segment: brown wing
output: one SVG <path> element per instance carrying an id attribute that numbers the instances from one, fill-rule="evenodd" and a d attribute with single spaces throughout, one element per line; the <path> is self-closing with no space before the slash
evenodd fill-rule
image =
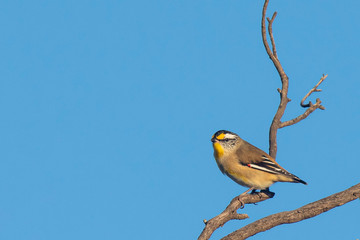
<path id="1" fill-rule="evenodd" d="M 277 164 L 272 158 L 272 157 L 262 150 L 243 140 L 240 141 L 242 141 L 237 150 L 237 156 L 239 156 L 242 163 L 246 164 L 257 163 L 262 161 L 263 160 L 262 157 L 266 157 L 266 158 L 271 160 L 272 161 L 276 164 Z"/>
<path id="2" fill-rule="evenodd" d="M 241 141 L 243 141 L 241 145 L 239 147 L 237 151 L 237 156 L 240 158 L 239 161 L 241 164 L 259 170 L 275 174 L 281 174 L 293 177 L 295 177 L 294 175 L 288 172 L 283 168 L 270 156 L 266 153 L 260 149 L 243 140 Z"/>

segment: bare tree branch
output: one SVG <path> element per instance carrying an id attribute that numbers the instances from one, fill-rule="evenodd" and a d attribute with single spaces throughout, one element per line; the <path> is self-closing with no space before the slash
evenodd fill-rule
<path id="1" fill-rule="evenodd" d="M 323 75 L 320 80 L 304 97 L 301 101 L 300 105 L 305 108 L 308 108 L 304 113 L 295 118 L 281 123 L 279 127 L 280 128 L 281 128 L 295 124 L 299 122 L 307 117 L 314 111 L 317 109 L 325 110 L 325 107 L 321 105 L 321 102 L 319 98 L 316 99 L 316 103 L 314 105 L 310 100 L 308 104 L 304 104 L 304 101 L 314 92 L 319 92 L 322 90 L 316 88 L 326 79 L 328 75 Z"/>
<path id="2" fill-rule="evenodd" d="M 238 230 L 237 230 L 221 239 L 224 240 L 240 240 L 245 239 L 259 233 L 280 225 L 285 224 L 299 222 L 299 221 L 314 217 L 322 213 L 330 210 L 336 207 L 341 206 L 360 197 L 360 183 L 348 189 L 317 201 L 306 205 L 302 207 L 291 211 L 287 211 L 271 215 L 256 221 Z"/>
<path id="3" fill-rule="evenodd" d="M 287 95 L 288 94 L 289 80 L 278 58 L 276 48 L 275 41 L 273 35 L 273 31 L 272 26 L 274 21 L 277 14 L 276 11 L 273 15 L 271 19 L 267 17 L 268 25 L 268 32 L 271 40 L 272 48 L 272 52 L 267 40 L 266 25 L 266 20 L 265 22 L 267 7 L 270 0 L 265 0 L 263 7 L 262 16 L 261 28 L 263 43 L 265 47 L 267 53 L 269 57 L 272 61 L 279 74 L 282 84 L 282 88 L 277 90 L 280 94 L 280 103 L 273 119 L 272 123 L 270 127 L 269 136 L 269 155 L 276 159 L 277 149 L 277 133 L 278 129 L 295 124 L 299 122 L 307 117 L 314 111 L 319 108 L 323 110 L 325 109 L 321 104 L 320 99 L 317 99 L 315 105 L 310 102 L 308 104 L 304 104 L 304 102 L 308 96 L 312 93 L 322 91 L 317 88 L 321 83 L 327 76 L 324 75 L 316 86 L 310 90 L 308 94 L 303 98 L 301 102 L 301 106 L 308 108 L 304 113 L 293 119 L 285 122 L 280 122 L 283 116 L 288 103 L 292 100 L 290 100 Z"/>
<path id="4" fill-rule="evenodd" d="M 235 219 L 239 220 L 248 218 L 248 214 L 238 214 L 237 211 L 238 209 L 243 207 L 246 204 L 251 204 L 260 202 L 273 197 L 273 193 L 269 192 L 258 192 L 260 193 L 246 194 L 244 195 L 242 194 L 232 199 L 230 203 L 222 213 L 208 221 L 204 219 L 204 222 L 206 225 L 198 239 L 199 240 L 205 240 L 209 239 L 212 234 L 215 230 L 223 225 L 230 220 L 235 220 Z"/>
<path id="5" fill-rule="evenodd" d="M 264 46 L 268 55 L 272 61 L 279 74 L 282 84 L 281 90 L 278 90 L 280 94 L 280 103 L 271 125 L 269 135 L 269 155 L 276 159 L 277 147 L 277 131 L 281 123 L 281 119 L 285 111 L 287 104 L 290 100 L 287 96 L 288 91 L 289 81 L 287 76 L 277 56 L 275 44 L 275 41 L 273 37 L 272 28 L 272 24 L 276 16 L 275 12 L 272 19 L 268 19 L 269 23 L 269 28 L 268 28 L 271 41 L 273 45 L 273 53 L 270 49 L 269 45 L 267 41 L 266 24 L 265 20 L 266 16 L 266 12 L 269 0 L 265 0 L 262 13 L 262 19 L 261 26 L 262 38 Z"/>

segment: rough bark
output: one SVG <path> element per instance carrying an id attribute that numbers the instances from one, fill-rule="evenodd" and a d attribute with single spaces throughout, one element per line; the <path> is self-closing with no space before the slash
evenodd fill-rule
<path id="1" fill-rule="evenodd" d="M 256 221 L 240 229 L 235 231 L 222 239 L 223 240 L 240 240 L 245 239 L 254 235 L 258 233 L 263 232 L 279 225 L 293 223 L 301 221 L 310 218 L 314 217 L 320 214 L 328 211 L 336 207 L 341 206 L 360 197 L 360 183 L 348 189 L 338 193 L 332 195 L 294 210 L 290 211 L 281 212 L 276 214 L 271 215 Z"/>

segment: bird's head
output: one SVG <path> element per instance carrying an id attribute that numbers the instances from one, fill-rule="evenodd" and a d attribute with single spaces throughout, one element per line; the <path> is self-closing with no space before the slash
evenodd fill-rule
<path id="1" fill-rule="evenodd" d="M 212 137 L 211 140 L 213 144 L 214 152 L 215 156 L 217 157 L 221 157 L 227 152 L 228 152 L 235 149 L 236 144 L 240 139 L 240 137 L 236 134 L 232 132 L 224 130 L 219 130 L 221 131 L 217 131 Z"/>

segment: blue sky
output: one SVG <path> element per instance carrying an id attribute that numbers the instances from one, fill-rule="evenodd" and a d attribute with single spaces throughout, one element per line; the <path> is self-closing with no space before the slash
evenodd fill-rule
<path id="1" fill-rule="evenodd" d="M 153 1 L 36 1 L 1 1 L 0 6 L 0 104 L 1 110 L 0 127 L 0 238 L 5 240 L 42 239 L 196 239 L 203 228 L 203 219 L 209 219 L 220 213 L 232 198 L 245 190 L 220 173 L 213 158 L 210 137 L 219 129 L 231 130 L 253 144 L 268 151 L 268 130 L 279 101 L 277 90 L 280 80 L 262 45 L 260 30 L 262 1 L 169 1 L 165 0 Z M 274 29 L 279 57 L 290 79 L 289 96 L 292 100 L 282 120 L 288 120 L 302 113 L 299 103 L 304 94 L 317 83 L 323 73 L 330 74 L 322 85 L 323 92 L 314 94 L 310 100 L 320 97 L 327 110 L 314 112 L 309 118 L 297 125 L 279 130 L 277 160 L 283 167 L 307 181 L 309 185 L 278 183 L 270 189 L 276 193 L 275 198 L 241 210 L 251 216 L 250 220 L 230 222 L 214 233 L 213 239 L 217 239 L 255 220 L 280 211 L 291 210 L 359 183 L 358 158 L 360 107 L 359 57 L 360 1 L 298 1 L 272 0 L 267 14 L 278 11 Z M 252 239 L 360 239 L 357 213 L 360 209 L 360 201 L 355 201 L 314 218 L 298 223 L 279 227 L 257 235 Z"/>

